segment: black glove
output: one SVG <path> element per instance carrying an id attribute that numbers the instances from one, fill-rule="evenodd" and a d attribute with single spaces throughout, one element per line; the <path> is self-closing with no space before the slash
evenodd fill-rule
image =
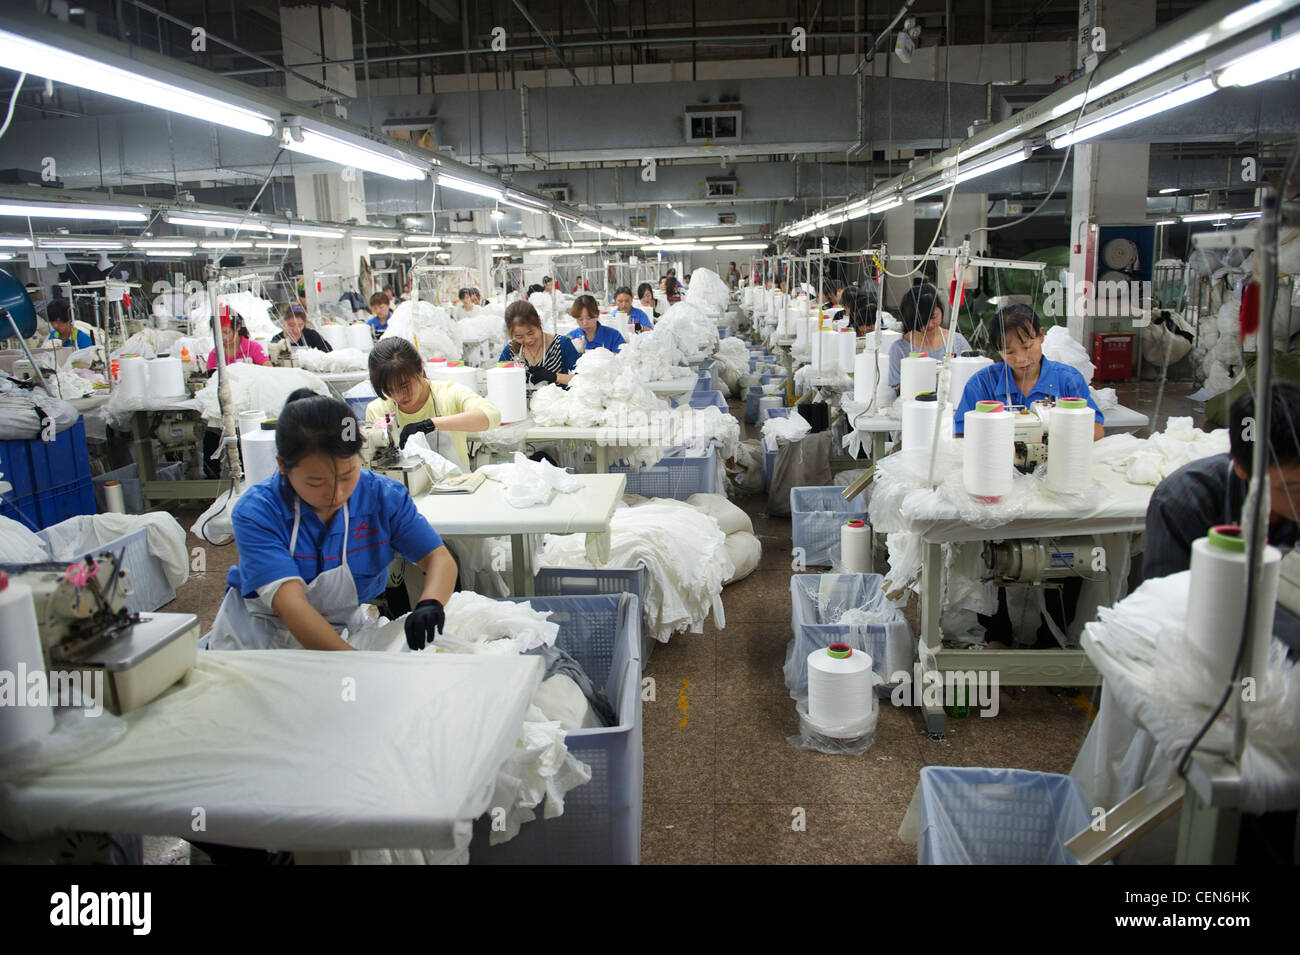
<path id="1" fill-rule="evenodd" d="M 436 634 L 444 632 L 445 614 L 443 606 L 437 599 L 426 599 L 419 602 L 414 610 L 407 615 L 405 622 L 405 632 L 408 645 L 413 652 L 421 650 L 428 644 L 433 644 Z"/>
<path id="2" fill-rule="evenodd" d="M 410 437 L 415 434 L 420 433 L 427 434 L 437 430 L 436 426 L 432 419 L 426 419 L 421 421 L 413 422 L 403 427 L 399 437 L 399 448 L 404 448 Z"/>
<path id="3" fill-rule="evenodd" d="M 557 373 L 549 370 L 540 364 L 528 367 L 526 375 L 529 381 L 534 384 L 553 383 L 557 383 Z"/>

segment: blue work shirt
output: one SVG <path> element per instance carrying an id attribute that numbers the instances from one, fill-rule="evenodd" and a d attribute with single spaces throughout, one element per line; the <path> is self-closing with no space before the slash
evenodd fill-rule
<path id="1" fill-rule="evenodd" d="M 653 322 L 651 316 L 642 309 L 635 306 L 631 306 L 630 313 L 632 322 L 639 325 L 641 328 L 649 330 L 653 328 Z"/>
<path id="2" fill-rule="evenodd" d="M 248 489 L 236 503 L 231 518 L 240 561 L 229 569 L 227 583 L 248 600 L 256 596 L 259 589 L 274 582 L 297 577 L 307 585 L 323 572 L 339 568 L 343 544 L 343 512 L 340 507 L 327 529 L 317 514 L 305 503 L 300 505 L 300 525 L 293 554 L 288 549 L 293 529 L 295 492 L 278 472 Z M 389 567 L 395 552 L 415 563 L 443 544 L 441 538 L 418 511 L 404 485 L 363 468 L 357 486 L 348 501 L 347 560 L 361 604 L 373 600 L 386 590 Z"/>
<path id="3" fill-rule="evenodd" d="M 75 347 L 79 349 L 92 347 L 94 344 L 93 338 L 82 330 L 74 328 L 75 335 L 71 338 L 62 340 L 63 347 Z M 61 336 L 55 331 L 50 331 L 49 340 L 60 340 Z"/>
<path id="4" fill-rule="evenodd" d="M 986 400 L 1001 401 L 1007 406 L 1016 405 L 1028 408 L 1033 401 L 1046 398 L 1076 397 L 1085 399 L 1094 412 L 1097 423 L 1104 423 L 1104 416 L 1092 397 L 1088 386 L 1080 372 L 1072 366 L 1042 358 L 1038 379 L 1030 395 L 1023 395 L 1015 383 L 1013 374 L 1004 361 L 979 370 L 968 382 L 954 413 L 954 434 L 964 434 L 964 414 L 974 409 L 978 401 Z"/>
<path id="5" fill-rule="evenodd" d="M 594 338 L 585 341 L 585 349 L 600 348 L 605 348 L 615 353 L 619 352 L 625 341 L 621 333 L 616 329 L 598 322 Z M 568 337 L 575 342 L 581 339 L 585 339 L 585 332 L 579 328 L 569 333 Z"/>
<path id="6" fill-rule="evenodd" d="M 378 337 L 387 330 L 388 326 L 387 322 L 380 324 L 378 317 L 373 316 L 367 320 L 367 324 L 371 326 L 373 330 L 373 336 Z M 391 315 L 388 317 L 391 319 Z"/>

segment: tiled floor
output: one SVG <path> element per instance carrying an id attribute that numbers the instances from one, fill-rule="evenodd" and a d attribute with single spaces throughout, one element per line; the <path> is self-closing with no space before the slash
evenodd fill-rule
<path id="1" fill-rule="evenodd" d="M 1087 731 L 1090 690 L 1002 687 L 997 717 L 952 719 L 942 740 L 928 738 L 917 710 L 882 704 L 873 747 L 860 756 L 833 756 L 796 749 L 786 739 L 797 731 L 797 715 L 781 674 L 791 629 L 790 519 L 765 516 L 765 497 L 737 501 L 750 514 L 764 550 L 758 571 L 724 590 L 725 629 L 708 624 L 702 634 L 680 634 L 656 649 L 645 670 L 655 680 L 656 700 L 644 706 L 645 779 L 642 842 L 642 863 L 911 863 L 916 849 L 901 842 L 897 833 L 924 765 L 1012 767 L 1067 773 Z M 190 547 L 203 547 L 207 570 L 183 586 L 167 610 L 197 613 L 205 630 L 212 622 L 224 590 L 226 569 L 238 556 L 233 546 L 215 547 L 190 537 Z M 1155 405 L 1158 385 L 1142 382 L 1117 387 L 1121 403 L 1149 414 Z M 1168 416 L 1193 414 L 1186 384 L 1167 385 L 1161 402 L 1160 426 Z M 188 862 L 189 854 L 178 840 L 149 839 L 145 848 L 151 862 Z M 194 514 L 177 514 L 187 527 Z"/>

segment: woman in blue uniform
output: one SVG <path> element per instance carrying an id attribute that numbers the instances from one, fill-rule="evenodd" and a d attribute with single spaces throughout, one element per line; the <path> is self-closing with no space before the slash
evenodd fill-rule
<path id="1" fill-rule="evenodd" d="M 579 327 L 568 334 L 577 351 L 584 352 L 589 349 L 604 348 L 617 353 L 625 343 L 623 336 L 616 328 L 599 323 L 599 306 L 593 296 L 584 294 L 577 297 L 571 309 L 570 315 L 577 320 Z"/>
<path id="2" fill-rule="evenodd" d="M 992 323 L 989 336 L 1002 361 L 982 369 L 969 380 L 962 395 L 958 397 L 954 419 L 954 435 L 964 435 L 964 416 L 982 400 L 1000 400 L 1007 406 L 1029 407 L 1036 400 L 1069 397 L 1084 398 L 1095 413 L 1094 441 L 1104 436 L 1104 417 L 1081 373 L 1072 366 L 1046 359 L 1041 352 L 1045 334 L 1034 308 L 1016 303 L 1001 308 Z"/>
<path id="3" fill-rule="evenodd" d="M 232 522 L 240 561 L 228 571 L 228 589 L 210 634 L 210 649 L 355 649 L 340 633 L 346 627 L 352 636 L 368 623 L 363 605 L 383 594 L 395 551 L 425 571 L 422 597 L 405 622 L 407 644 L 416 651 L 431 643 L 444 624 L 444 606 L 456 586 L 457 566 L 445 544 L 416 508 L 404 486 L 361 467 L 359 454 L 362 445 L 361 426 L 346 403 L 299 388 L 285 401 L 275 434 L 279 472 L 245 491 L 233 509 Z"/>

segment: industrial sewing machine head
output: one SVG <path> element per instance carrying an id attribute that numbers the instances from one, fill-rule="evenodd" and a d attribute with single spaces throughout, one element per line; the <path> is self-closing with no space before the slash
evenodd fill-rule
<path id="1" fill-rule="evenodd" d="M 1032 473 L 1038 465 L 1047 461 L 1047 404 L 1042 401 L 1036 401 L 1027 409 L 1022 406 L 1010 406 L 1009 410 L 1014 414 L 1015 467 L 1023 473 Z"/>
<path id="2" fill-rule="evenodd" d="M 410 494 L 417 495 L 426 492 L 432 483 L 432 476 L 428 467 L 421 461 L 410 462 L 405 459 L 400 448 L 400 431 L 395 413 L 379 418 L 374 424 L 367 422 L 362 424 L 362 447 L 360 452 L 363 465 L 376 473 L 393 479 L 406 486 Z"/>
<path id="3" fill-rule="evenodd" d="M 268 358 L 273 366 L 282 367 L 298 367 L 298 362 L 294 356 L 292 348 L 287 341 L 282 339 L 281 341 L 268 343 L 267 348 Z"/>
<path id="4" fill-rule="evenodd" d="M 47 673 L 103 671 L 104 705 L 113 713 L 124 714 L 151 701 L 193 669 L 197 654 L 198 618 L 191 614 L 142 615 L 128 610 L 125 603 L 132 592 L 130 577 L 119 554 L 101 553 L 72 564 L 53 562 L 28 565 L 15 576 L 32 590 L 37 627 Z"/>

